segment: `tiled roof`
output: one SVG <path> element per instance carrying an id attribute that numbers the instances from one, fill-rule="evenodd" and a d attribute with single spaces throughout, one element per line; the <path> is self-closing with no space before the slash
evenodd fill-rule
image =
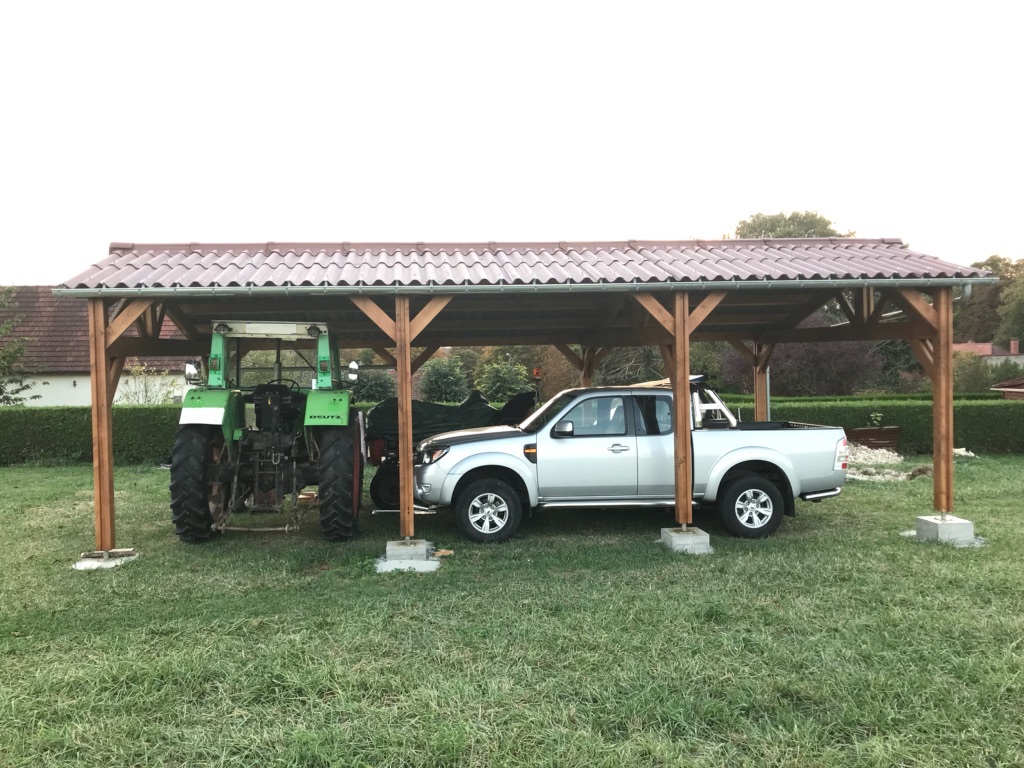
<path id="1" fill-rule="evenodd" d="M 9 336 L 24 340 L 25 354 L 20 363 L 21 370 L 31 374 L 85 373 L 90 370 L 87 302 L 80 299 L 54 297 L 51 286 L 18 286 L 13 289 L 12 303 L 0 310 L 0 323 L 14 317 L 20 319 Z M 141 362 L 155 370 L 182 370 L 184 358 L 142 358 Z M 183 338 L 183 334 L 166 319 L 162 335 L 169 338 Z M 133 327 L 127 335 L 136 335 Z"/>
<path id="2" fill-rule="evenodd" d="M 844 280 L 928 279 L 968 280 L 989 277 L 985 272 L 912 251 L 896 239 L 811 238 L 766 240 L 580 242 L 545 243 L 251 244 L 204 244 L 170 245 L 112 244 L 108 257 L 63 284 L 70 289 L 145 289 L 316 286 L 347 288 L 376 287 L 554 285 L 579 286 L 617 284 L 738 282 L 751 283 Z"/>

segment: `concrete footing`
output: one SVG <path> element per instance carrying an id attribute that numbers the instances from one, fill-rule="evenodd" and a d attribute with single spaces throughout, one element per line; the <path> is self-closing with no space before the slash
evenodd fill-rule
<path id="1" fill-rule="evenodd" d="M 689 554 L 708 554 L 713 553 L 709 535 L 701 529 L 688 526 L 685 530 L 680 528 L 661 528 L 661 542 L 675 552 L 681 552 Z"/>
<path id="2" fill-rule="evenodd" d="M 114 549 L 105 551 L 81 552 L 80 559 L 71 566 L 77 570 L 111 569 L 138 558 L 139 553 L 133 549 Z"/>
<path id="3" fill-rule="evenodd" d="M 956 546 L 971 546 L 975 545 L 974 527 L 971 521 L 953 516 L 930 515 L 916 517 L 916 536 L 919 541 L 933 541 L 952 544 Z"/>
<path id="4" fill-rule="evenodd" d="M 407 540 L 387 541 L 385 556 L 376 561 L 376 569 L 378 573 L 383 573 L 398 570 L 410 570 L 420 572 L 433 572 L 439 568 L 441 561 L 433 556 L 434 546 L 428 541 L 416 539 Z"/>

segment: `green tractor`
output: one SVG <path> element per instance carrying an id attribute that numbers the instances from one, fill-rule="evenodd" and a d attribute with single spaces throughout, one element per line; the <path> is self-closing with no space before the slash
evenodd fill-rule
<path id="1" fill-rule="evenodd" d="M 320 323 L 214 321 L 206 384 L 187 391 L 172 452 L 170 492 L 173 526 L 178 537 L 185 542 L 205 542 L 225 530 L 229 515 L 239 512 L 285 512 L 287 499 L 295 525 L 300 514 L 299 493 L 305 486 L 318 485 L 320 530 L 327 540 L 347 540 L 355 534 L 362 485 L 364 440 L 362 416 L 351 405 L 351 391 L 343 389 L 337 350 L 331 343 L 327 325 Z M 316 347 L 315 384 L 307 388 L 294 380 L 281 377 L 281 341 L 302 342 Z M 273 378 L 252 388 L 241 389 L 241 340 L 253 347 L 277 344 Z M 351 363 L 345 379 L 355 379 L 356 364 Z"/>

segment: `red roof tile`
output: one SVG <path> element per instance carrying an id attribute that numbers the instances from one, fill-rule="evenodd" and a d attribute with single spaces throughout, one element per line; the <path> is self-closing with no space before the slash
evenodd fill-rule
<path id="1" fill-rule="evenodd" d="M 369 286 L 413 287 L 418 286 L 596 285 L 616 283 L 707 282 L 779 282 L 830 280 L 946 279 L 969 280 L 989 277 L 984 271 L 947 262 L 910 250 L 897 239 L 810 238 L 766 240 L 581 242 L 542 243 L 437 243 L 323 244 L 301 243 L 150 245 L 113 243 L 108 257 L 63 284 L 70 289 L 111 289 L 324 286 L 359 288 Z"/>
<path id="2" fill-rule="evenodd" d="M 39 374 L 82 373 L 90 370 L 87 302 L 80 299 L 56 297 L 51 286 L 18 286 L 13 289 L 11 305 L 0 309 L 0 324 L 13 317 L 20 319 L 9 336 L 23 339 L 26 351 L 20 366 L 26 373 Z M 155 370 L 182 370 L 185 358 L 141 358 L 140 362 Z M 169 320 L 165 320 L 161 335 L 170 338 L 185 338 Z M 137 335 L 132 327 L 127 335 Z M 130 357 L 129 365 L 136 361 Z"/>

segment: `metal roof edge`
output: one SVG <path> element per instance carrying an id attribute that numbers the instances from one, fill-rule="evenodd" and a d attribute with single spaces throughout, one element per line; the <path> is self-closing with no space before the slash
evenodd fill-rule
<path id="1" fill-rule="evenodd" d="M 957 278 L 870 278 L 864 279 L 717 281 L 668 281 L 653 283 L 587 283 L 447 285 L 439 284 L 424 285 L 336 286 L 234 286 L 130 288 L 125 287 L 99 288 L 79 288 L 57 287 L 52 291 L 55 296 L 87 298 L 144 296 L 174 298 L 192 298 L 216 296 L 373 295 L 500 293 L 554 293 L 563 292 L 586 293 L 634 293 L 660 290 L 702 292 L 729 290 L 756 290 L 821 288 L 840 289 L 871 287 L 880 288 L 923 288 L 997 284 L 997 277 L 961 277 Z"/>

